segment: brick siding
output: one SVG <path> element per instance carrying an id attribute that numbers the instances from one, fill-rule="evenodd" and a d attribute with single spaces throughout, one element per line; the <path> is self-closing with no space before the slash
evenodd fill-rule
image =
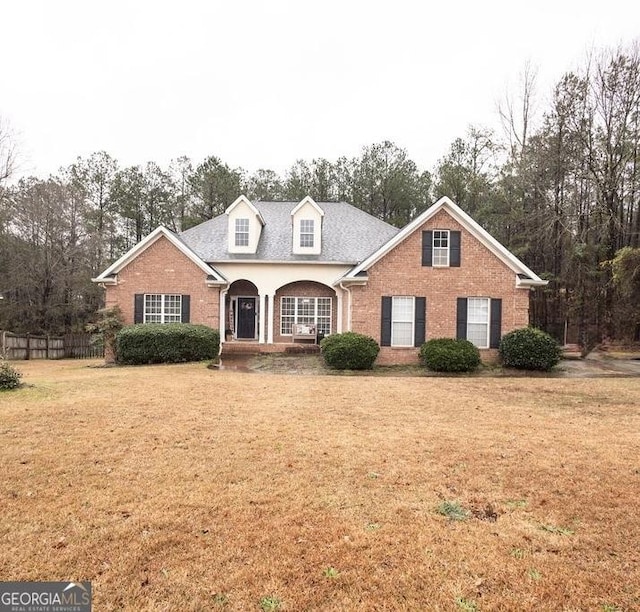
<path id="1" fill-rule="evenodd" d="M 114 286 L 107 286 L 105 300 L 107 308 L 118 304 L 122 310 L 126 324 L 134 324 L 134 294 L 154 293 L 183 294 L 190 294 L 190 322 L 209 326 L 215 329 L 219 329 L 219 288 L 206 287 L 206 274 L 168 240 L 162 235 L 118 273 L 118 284 Z"/>
<path id="2" fill-rule="evenodd" d="M 368 270 L 368 285 L 352 287 L 352 330 L 372 336 L 380 343 L 381 321 L 381 296 L 409 295 L 426 297 L 427 304 L 426 323 L 426 338 L 456 337 L 456 298 L 461 297 L 486 297 L 502 299 L 502 335 L 516 328 L 527 326 L 529 321 L 529 289 L 515 289 L 516 274 L 472 235 L 463 228 L 445 211 L 441 210 Z M 461 231 L 461 267 L 422 267 L 422 230 L 445 229 Z M 418 359 L 418 348 L 381 347 L 377 363 L 381 364 L 402 363 L 416 363 Z M 490 361 L 496 358 L 497 350 L 481 350 L 483 360 Z"/>

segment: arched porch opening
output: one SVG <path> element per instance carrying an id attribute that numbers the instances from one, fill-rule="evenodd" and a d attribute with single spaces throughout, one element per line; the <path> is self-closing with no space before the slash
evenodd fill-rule
<path id="1" fill-rule="evenodd" d="M 245 279 L 239 279 L 230 284 L 226 298 L 226 313 L 225 336 L 240 340 L 255 340 L 259 338 L 259 309 L 260 305 L 258 289 L 254 283 Z"/>
<path id="2" fill-rule="evenodd" d="M 275 343 L 292 343 L 292 326 L 297 323 L 316 325 L 319 337 L 323 337 L 336 332 L 338 300 L 335 289 L 316 281 L 301 280 L 284 285 L 277 289 L 273 302 L 273 338 Z"/>

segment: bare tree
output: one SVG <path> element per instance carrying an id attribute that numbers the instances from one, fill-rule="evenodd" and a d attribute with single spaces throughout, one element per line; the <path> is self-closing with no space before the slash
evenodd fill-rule
<path id="1" fill-rule="evenodd" d="M 3 185 L 12 175 L 15 169 L 16 159 L 16 146 L 14 136 L 7 122 L 0 117 L 0 198 L 3 192 Z"/>
<path id="2" fill-rule="evenodd" d="M 503 101 L 498 104 L 498 114 L 504 131 L 508 139 L 510 152 L 512 157 L 521 159 L 525 152 L 536 112 L 536 85 L 538 69 L 527 61 L 520 76 L 519 91 L 516 98 L 508 90 Z"/>

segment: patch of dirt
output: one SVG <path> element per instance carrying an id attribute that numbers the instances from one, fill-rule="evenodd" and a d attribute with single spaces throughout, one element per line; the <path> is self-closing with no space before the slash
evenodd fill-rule
<path id="1" fill-rule="evenodd" d="M 496 522 L 498 518 L 498 514 L 492 504 L 488 503 L 483 507 L 477 508 L 471 508 L 471 513 L 476 519 L 489 522 Z"/>
<path id="2" fill-rule="evenodd" d="M 615 359 L 604 357 L 595 351 L 585 359 L 566 359 L 550 372 L 533 372 L 502 368 L 498 366 L 484 366 L 474 373 L 464 374 L 447 374 L 428 371 L 419 365 L 401 366 L 378 366 L 370 371 L 342 371 L 332 370 L 326 367 L 320 355 L 274 353 L 258 355 L 235 355 L 222 358 L 221 363 L 211 366 L 212 370 L 262 373 L 267 374 L 350 376 L 436 377 L 441 378 L 482 377 L 492 378 L 496 377 L 515 378 L 586 378 L 609 377 L 633 377 L 640 376 L 640 361 L 632 359 Z"/>

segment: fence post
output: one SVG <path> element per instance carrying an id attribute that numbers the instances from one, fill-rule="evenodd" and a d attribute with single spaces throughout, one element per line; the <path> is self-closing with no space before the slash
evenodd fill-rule
<path id="1" fill-rule="evenodd" d="M 30 334 L 26 334 L 26 355 L 25 360 L 29 360 L 30 358 L 30 349 L 31 351 L 30 344 Z"/>

